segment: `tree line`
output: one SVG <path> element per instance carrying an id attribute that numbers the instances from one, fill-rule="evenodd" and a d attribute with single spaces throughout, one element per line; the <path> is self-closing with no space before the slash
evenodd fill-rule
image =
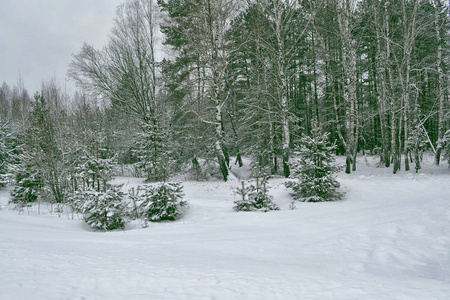
<path id="1" fill-rule="evenodd" d="M 411 163 L 418 171 L 423 151 L 432 150 L 439 165 L 449 137 L 449 92 L 448 88 L 449 40 L 449 4 L 439 0 L 365 0 L 361 1 L 339 0 L 127 0 L 118 9 L 108 43 L 100 50 L 86 44 L 73 57 L 68 73 L 80 89 L 74 96 L 67 96 L 54 80 L 44 83 L 41 91 L 32 98 L 20 83 L 11 89 L 6 83 L 0 88 L 0 112 L 5 145 L 9 145 L 10 160 L 22 163 L 22 168 L 28 172 L 35 170 L 36 184 L 47 181 L 48 192 L 61 202 L 69 186 L 87 184 L 100 189 L 108 175 L 96 177 L 86 162 L 94 160 L 99 170 L 114 162 L 137 165 L 135 172 L 142 172 L 149 180 L 162 181 L 177 173 L 189 172 L 195 180 L 217 175 L 227 181 L 232 163 L 242 165 L 242 156 L 251 158 L 253 167 L 264 173 L 290 176 L 294 151 L 301 136 L 319 128 L 329 133 L 328 142 L 337 154 L 346 156 L 346 173 L 356 170 L 356 155 L 362 151 L 380 155 L 380 166 L 392 168 L 393 172 L 410 169 Z M 80 181 L 70 174 L 88 177 Z"/>

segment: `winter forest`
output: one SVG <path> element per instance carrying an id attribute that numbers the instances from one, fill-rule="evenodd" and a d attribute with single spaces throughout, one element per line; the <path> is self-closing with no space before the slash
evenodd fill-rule
<path id="1" fill-rule="evenodd" d="M 55 78 L 44 80 L 40 91 L 27 91 L 21 81 L 14 85 L 3 83 L 0 88 L 0 192 L 8 192 L 8 206 L 24 214 L 37 209 L 39 215 L 48 212 L 73 219 L 75 213 L 94 230 L 105 231 L 125 228 L 126 222 L 137 222 L 145 228 L 156 222 L 177 221 L 184 213 L 187 226 L 207 221 L 213 227 L 226 221 L 247 228 L 247 223 L 267 222 L 274 225 L 257 225 L 278 235 L 295 224 L 303 229 L 295 233 L 309 240 L 308 231 L 328 239 L 344 259 L 324 280 L 339 282 L 341 267 L 349 269 L 344 285 L 355 280 L 362 272 L 347 254 L 354 252 L 357 261 L 366 259 L 373 264 L 361 285 L 364 294 L 347 289 L 336 294 L 328 294 L 310 282 L 307 299 L 403 299 L 443 299 L 449 295 L 450 232 L 442 227 L 450 224 L 448 181 L 450 154 L 450 1 L 432 0 L 126 0 L 117 10 L 107 44 L 97 49 L 86 43 L 76 48 L 66 74 L 78 88 L 73 94 L 67 93 Z M 237 290 L 220 290 L 220 284 L 213 285 L 205 294 L 198 294 L 184 286 L 176 290 L 190 300 L 207 295 L 221 299 L 259 299 L 296 298 L 301 293 L 291 286 L 285 287 L 284 294 L 265 294 L 254 287 L 246 294 L 236 294 L 242 282 L 264 288 L 264 283 L 257 277 L 236 282 L 211 259 L 205 259 L 217 277 Z M 356 193 L 374 201 L 379 192 L 384 195 L 383 184 L 387 184 L 392 196 L 409 195 L 403 200 L 381 202 L 379 212 L 367 203 L 364 212 L 373 215 L 372 223 L 400 216 L 395 230 L 385 227 L 364 229 L 357 218 L 344 208 L 359 209 Z M 222 202 L 211 199 L 216 207 L 205 209 L 193 195 L 209 198 L 200 188 L 209 189 L 216 185 L 219 193 L 232 193 L 228 206 L 236 211 L 282 211 L 265 214 L 207 215 L 221 208 Z M 390 284 L 389 279 L 400 280 L 407 273 L 435 280 L 429 284 L 436 297 L 416 291 L 407 280 Z M 330 228 L 341 216 L 346 223 L 337 224 L 338 238 L 329 232 L 300 224 L 304 218 L 314 223 L 321 208 Z M 416 215 L 428 197 L 432 198 L 426 222 L 413 227 L 406 219 Z M 314 253 L 311 264 L 318 261 L 325 242 L 313 240 L 304 253 Z M 179 232 L 192 233 L 199 225 L 190 231 L 180 224 L 154 228 L 170 235 Z M 297 237 L 276 238 L 285 257 L 299 256 L 281 247 Z M 275 262 L 282 257 L 264 250 L 269 242 L 256 252 Z M 194 240 L 214 252 L 217 246 L 195 235 Z M 173 284 L 170 278 L 155 270 L 163 286 Z M 383 256 L 396 247 L 417 251 Z M 384 276 L 379 287 L 370 284 L 373 274 Z M 439 240 L 434 257 L 423 249 Z M 403 241 L 401 245 L 386 244 L 382 236 Z M 313 267 L 307 267 L 307 274 L 321 278 L 321 273 Z M 193 266 L 184 275 L 203 278 Z M 270 276 L 268 271 L 248 264 L 249 269 Z M 233 239 L 234 227 L 226 227 L 224 236 Z M 108 289 L 104 281 L 97 295 L 103 298 Z M 256 237 L 267 238 L 262 231 L 248 229 Z M 338 205 L 327 202 L 340 199 L 343 206 L 308 206 L 313 205 Z M 418 259 L 427 267 L 406 266 Z M 126 181 L 143 179 L 128 190 Z M 412 178 L 428 182 L 402 184 Z M 174 295 L 162 292 L 154 297 L 169 298 Z M 121 236 L 115 231 L 99 239 Z M 13 286 L 5 279 L 0 279 L 0 286 Z M 225 249 L 232 251 L 236 245 L 226 244 Z M 288 279 L 292 266 L 280 280 Z M 238 263 L 230 258 L 229 263 L 239 269 Z M 426 197 L 412 201 L 414 194 Z M 68 290 L 54 297 L 70 295 Z"/>
<path id="2" fill-rule="evenodd" d="M 448 146 L 449 98 L 447 66 L 449 62 L 449 7 L 442 1 L 219 1 L 126 1 L 118 10 L 108 43 L 100 50 L 85 44 L 73 57 L 67 72 L 80 89 L 74 96 L 66 95 L 55 79 L 43 82 L 42 87 L 32 98 L 20 83 L 12 88 L 4 83 L 0 92 L 2 131 L 2 173 L 7 175 L 6 162 L 13 163 L 15 169 L 29 165 L 28 171 L 36 170 L 35 178 L 42 177 L 56 202 L 63 202 L 75 183 L 76 167 L 92 159 L 101 164 L 133 165 L 133 171 L 145 176 L 151 181 L 164 181 L 172 175 L 187 171 L 196 179 L 214 176 L 228 180 L 230 164 L 243 164 L 242 156 L 250 157 L 253 165 L 267 174 L 290 176 L 292 158 L 302 134 L 308 135 L 315 126 L 330 134 L 327 143 L 336 145 L 335 154 L 346 156 L 345 173 L 357 170 L 356 156 L 360 151 L 379 155 L 381 164 L 395 173 L 399 170 L 419 169 L 423 151 L 432 151 L 438 165 Z M 159 47 L 161 39 L 165 47 Z"/>

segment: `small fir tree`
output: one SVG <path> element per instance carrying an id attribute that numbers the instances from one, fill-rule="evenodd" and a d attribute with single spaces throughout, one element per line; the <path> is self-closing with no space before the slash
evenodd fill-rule
<path id="1" fill-rule="evenodd" d="M 336 190 L 341 186 L 334 176 L 342 168 L 336 164 L 333 152 L 337 147 L 334 145 L 328 146 L 328 139 L 329 133 L 322 133 L 317 124 L 313 124 L 313 128 L 310 136 L 303 134 L 296 149 L 295 154 L 299 156 L 298 160 L 291 162 L 292 174 L 290 176 L 298 180 L 286 182 L 286 186 L 292 188 L 294 192 L 291 194 L 295 200 L 307 202 L 313 202 L 332 201 L 341 199 L 342 194 Z"/>
<path id="2" fill-rule="evenodd" d="M 146 220 L 154 222 L 169 220 L 175 220 L 178 216 L 182 214 L 182 209 L 188 206 L 187 202 L 182 200 L 184 195 L 183 192 L 183 187 L 181 182 L 165 182 L 153 187 L 151 186 L 139 186 L 139 191 L 144 192 L 138 196 L 141 201 L 139 207 L 142 215 Z"/>
<path id="3" fill-rule="evenodd" d="M 127 205 L 123 202 L 124 194 L 120 189 L 120 186 L 111 186 L 104 192 L 91 189 L 83 191 L 76 191 L 72 196 L 73 200 L 76 204 L 83 216 L 84 221 L 96 230 L 108 230 L 121 229 L 125 227 L 125 215 L 127 215 Z"/>
<path id="4" fill-rule="evenodd" d="M 255 192 L 255 187 L 252 185 L 245 186 L 245 182 L 241 180 L 241 187 L 236 188 L 236 189 L 235 193 L 241 197 L 241 199 L 234 201 L 235 205 L 234 207 L 233 207 L 235 211 L 253 211 L 254 207 L 252 201 L 250 201 L 250 199 L 249 195 Z"/>
<path id="5" fill-rule="evenodd" d="M 242 186 L 236 189 L 236 193 L 242 198 L 235 201 L 234 211 L 262 211 L 266 212 L 272 210 L 279 210 L 279 207 L 273 203 L 273 197 L 268 194 L 268 176 L 263 176 L 261 177 L 257 177 L 256 181 L 256 185 L 250 185 L 246 187 L 244 181 L 242 181 Z"/>

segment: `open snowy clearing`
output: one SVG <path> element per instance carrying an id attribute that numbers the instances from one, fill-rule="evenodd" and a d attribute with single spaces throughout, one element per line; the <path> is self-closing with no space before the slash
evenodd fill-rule
<path id="1" fill-rule="evenodd" d="M 151 223 L 148 228 L 143 228 L 136 222 L 129 224 L 125 231 L 93 232 L 81 219 L 69 220 L 69 215 L 50 215 L 45 205 L 42 209 L 44 215 L 37 215 L 37 208 L 19 215 L 7 205 L 9 194 L 4 188 L 0 193 L 0 299 L 295 299 L 450 299 L 450 172 L 446 166 L 436 167 L 431 165 L 431 157 L 427 158 L 428 165 L 416 175 L 414 171 L 391 175 L 391 169 L 375 168 L 375 160 L 369 159 L 367 167 L 362 156 L 356 172 L 350 175 L 340 174 L 338 178 L 347 194 L 342 201 L 325 203 L 296 203 L 296 210 L 289 210 L 291 199 L 281 179 L 271 179 L 271 193 L 281 210 L 267 213 L 237 213 L 232 210 L 234 198 L 233 189 L 239 182 L 184 182 L 186 198 L 192 206 L 181 219 L 175 222 Z M 118 178 L 114 181 L 125 183 L 125 190 L 139 183 L 140 179 Z"/>

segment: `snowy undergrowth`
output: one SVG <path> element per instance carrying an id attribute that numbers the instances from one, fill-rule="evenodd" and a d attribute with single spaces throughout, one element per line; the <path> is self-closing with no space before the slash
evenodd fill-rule
<path id="1" fill-rule="evenodd" d="M 59 218 L 48 213 L 37 217 L 35 208 L 28 214 L 20 215 L 6 205 L 9 196 L 5 190 L 0 191 L 1 210 L 0 215 L 0 299 L 267 299 L 450 299 L 450 172 L 446 166 L 436 167 L 431 164 L 432 158 L 425 157 L 424 169 L 417 174 L 412 171 L 392 175 L 389 169 L 375 167 L 377 159 L 358 157 L 358 171 L 349 175 L 339 173 L 338 180 L 346 194 L 342 201 L 318 203 L 296 203 L 297 210 L 289 210 L 291 199 L 282 179 L 272 179 L 270 193 L 281 210 L 265 213 L 245 212 L 235 213 L 232 208 L 237 196 L 232 191 L 240 182 L 184 182 L 185 199 L 189 201 L 191 207 L 182 218 L 175 222 L 150 223 L 148 228 L 142 228 L 137 221 L 128 224 L 125 231 L 93 232 L 80 220 L 70 220 L 65 216 Z M 125 190 L 143 183 L 139 179 L 117 178 L 114 183 L 124 183 Z"/>

